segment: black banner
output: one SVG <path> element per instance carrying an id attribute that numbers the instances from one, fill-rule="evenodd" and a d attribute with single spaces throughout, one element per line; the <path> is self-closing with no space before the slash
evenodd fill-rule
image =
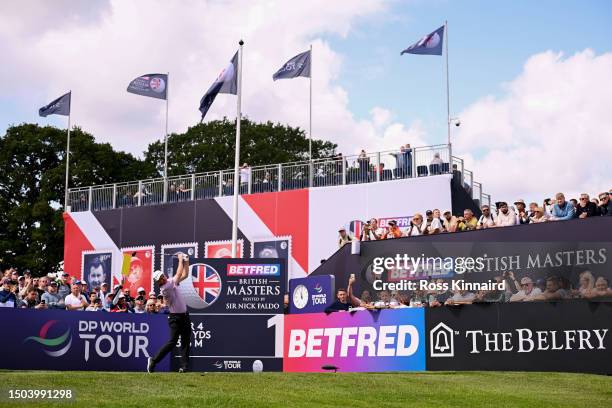
<path id="1" fill-rule="evenodd" d="M 282 351 L 284 315 L 197 314 L 191 314 L 192 338 L 190 349 L 190 369 L 194 371 L 282 371 Z M 178 369 L 180 340 L 173 353 L 172 364 L 173 369 Z"/>
<path id="2" fill-rule="evenodd" d="M 427 350 L 427 370 L 445 370 L 552 371 L 612 374 L 612 326 L 610 318 L 612 314 L 612 303 L 603 302 L 541 303 L 491 304 L 430 308 L 426 310 Z"/>

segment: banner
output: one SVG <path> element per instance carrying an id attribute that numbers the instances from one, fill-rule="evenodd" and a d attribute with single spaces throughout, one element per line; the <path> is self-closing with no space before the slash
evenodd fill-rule
<path id="1" fill-rule="evenodd" d="M 131 81 L 127 88 L 127 92 L 149 97 L 160 99 L 167 99 L 167 91 L 168 75 L 156 73 L 154 74 L 146 74 L 138 77 Z"/>
<path id="2" fill-rule="evenodd" d="M 190 370 L 207 372 L 216 371 L 282 371 L 283 315 L 205 314 L 191 314 L 192 334 L 192 340 L 190 350 Z M 173 370 L 177 370 L 180 364 L 178 344 L 172 362 Z"/>
<path id="3" fill-rule="evenodd" d="M 420 371 L 425 370 L 425 355 L 424 332 L 425 327 L 424 308 L 394 310 L 347 312 L 338 312 L 327 315 L 321 314 L 285 315 L 283 371 L 296 372 L 322 372 L 324 366 L 331 366 L 342 372 Z"/>
<path id="4" fill-rule="evenodd" d="M 122 248 L 123 256 L 130 255 L 128 275 L 125 277 L 124 288 L 129 288 L 130 296 L 134 298 L 138 296 L 137 291 L 139 287 L 143 287 L 148 294 L 152 289 L 153 285 L 154 257 L 154 246 L 144 246 L 144 247 Z"/>
<path id="5" fill-rule="evenodd" d="M 540 371 L 586 372 L 612 374 L 610 363 L 612 359 L 612 304 L 605 302 L 595 303 L 577 302 L 559 303 L 534 303 L 496 304 L 430 308 L 426 310 L 427 333 L 427 369 L 448 371 L 459 370 Z"/>
<path id="6" fill-rule="evenodd" d="M 327 306 L 331 305 L 335 300 L 335 279 L 333 275 L 323 275 L 304 278 L 292 279 L 290 281 L 289 299 L 290 303 L 290 314 L 317 313 L 324 312 Z"/>
<path id="7" fill-rule="evenodd" d="M 87 282 L 89 288 L 101 287 L 103 283 L 107 284 L 109 288 L 112 288 L 112 251 L 84 251 L 82 255 L 82 270 L 81 279 Z"/>
<path id="8" fill-rule="evenodd" d="M 190 312 L 221 313 L 257 313 L 274 314 L 283 313 L 287 276 L 286 259 L 234 259 L 222 258 L 218 259 L 204 258 L 192 259 L 190 266 L 190 274 L 179 286 L 179 290 L 184 298 Z M 177 267 L 177 260 L 174 259 L 174 272 Z"/>
<path id="9" fill-rule="evenodd" d="M 3 331 L 1 338 L 0 357 L 0 369 L 57 370 L 137 371 L 145 371 L 148 357 L 152 356 L 168 340 L 169 332 L 166 315 L 158 315 L 52 310 L 43 311 L 39 310 L 15 309 L 0 308 L 0 320 L 7 329 Z M 157 371 L 168 371 L 170 358 L 166 358 L 157 365 Z"/>

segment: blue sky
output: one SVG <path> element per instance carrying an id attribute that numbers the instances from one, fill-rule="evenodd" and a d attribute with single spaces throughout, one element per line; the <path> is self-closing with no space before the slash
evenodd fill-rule
<path id="1" fill-rule="evenodd" d="M 503 84 L 518 76 L 529 56 L 548 50 L 561 51 L 567 56 L 590 47 L 598 54 L 612 50 L 612 1 L 518 1 L 502 2 L 480 1 L 417 1 L 395 1 L 389 11 L 376 18 L 361 19 L 345 39 L 334 35 L 326 36 L 333 48 L 343 56 L 343 70 L 337 81 L 350 93 L 350 110 L 359 117 L 366 117 L 373 106 L 382 105 L 392 110 L 398 119 L 409 123 L 418 117 L 434 141 L 444 142 L 446 137 L 445 119 L 446 115 L 444 57 L 408 55 L 400 56 L 400 51 L 426 34 L 434 30 L 448 20 L 449 28 L 449 50 L 451 114 L 460 112 L 467 106 L 485 95 L 497 96 L 503 93 Z"/>

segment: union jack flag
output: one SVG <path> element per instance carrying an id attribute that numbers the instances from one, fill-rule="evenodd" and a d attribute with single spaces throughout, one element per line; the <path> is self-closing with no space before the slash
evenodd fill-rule
<path id="1" fill-rule="evenodd" d="M 193 286 L 198 294 L 204 301 L 205 303 L 210 304 L 214 302 L 219 296 L 221 292 L 221 280 L 219 275 L 215 269 L 205 264 L 195 264 L 191 269 Z"/>

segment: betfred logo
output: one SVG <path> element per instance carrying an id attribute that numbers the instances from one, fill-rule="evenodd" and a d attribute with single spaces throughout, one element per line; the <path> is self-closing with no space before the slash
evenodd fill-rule
<path id="1" fill-rule="evenodd" d="M 227 276 L 280 276 L 280 264 L 227 264 Z"/>
<path id="2" fill-rule="evenodd" d="M 355 357 L 408 357 L 416 353 L 419 345 L 419 334 L 417 328 L 413 325 L 386 325 L 388 326 L 373 327 L 369 326 L 353 327 L 314 328 L 306 330 L 296 329 L 290 330 L 287 358 L 318 358 L 325 357 L 329 358 L 354 356 Z"/>

